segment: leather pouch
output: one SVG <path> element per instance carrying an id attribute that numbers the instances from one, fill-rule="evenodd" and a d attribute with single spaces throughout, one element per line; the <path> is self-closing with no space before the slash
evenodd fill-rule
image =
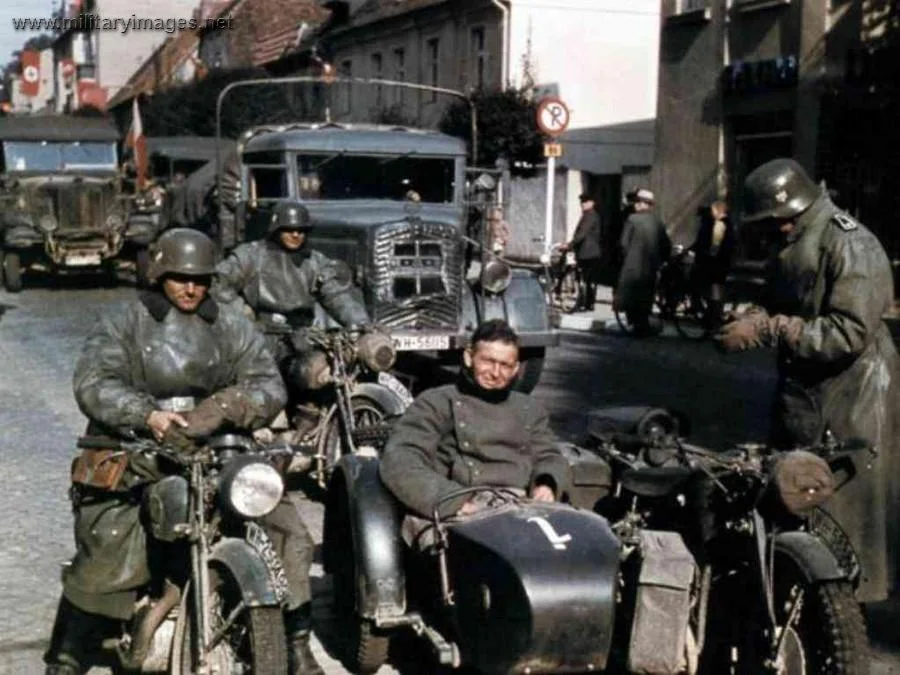
<path id="1" fill-rule="evenodd" d="M 128 463 L 128 457 L 125 452 L 106 449 L 86 449 L 72 462 L 71 477 L 73 483 L 79 484 L 102 490 L 114 491 L 118 489 L 122 482 L 122 478 Z"/>

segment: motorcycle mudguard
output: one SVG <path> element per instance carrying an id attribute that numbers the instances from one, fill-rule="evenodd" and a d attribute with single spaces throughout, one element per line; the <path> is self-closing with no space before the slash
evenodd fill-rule
<path id="1" fill-rule="evenodd" d="M 272 582 L 267 565 L 260 554 L 244 540 L 235 538 L 227 538 L 217 543 L 210 552 L 209 561 L 223 565 L 228 570 L 240 591 L 245 602 L 249 607 L 276 606 L 280 604 L 279 595 Z"/>
<path id="2" fill-rule="evenodd" d="M 812 583 L 826 581 L 849 580 L 850 576 L 848 571 L 844 570 L 835 556 L 821 539 L 807 532 L 797 531 L 788 531 L 774 535 L 774 545 L 776 553 L 780 553 L 788 557 L 797 567 L 807 582 Z"/>
<path id="3" fill-rule="evenodd" d="M 613 636 L 620 544 L 604 517 L 563 505 L 531 502 L 490 509 L 448 527 L 448 564 L 463 661 L 482 672 L 539 673 L 602 671 L 606 667 Z"/>
<path id="4" fill-rule="evenodd" d="M 524 269 L 513 269 L 510 284 L 504 292 L 498 295 L 486 295 L 482 306 L 478 284 L 468 285 L 463 289 L 462 315 L 461 328 L 466 331 L 471 331 L 483 321 L 496 318 L 506 320 L 519 334 L 522 348 L 559 345 L 559 334 L 552 329 L 549 310 L 544 290 L 535 274 Z"/>
<path id="5" fill-rule="evenodd" d="M 411 401 L 404 400 L 399 393 L 396 393 L 385 384 L 378 382 L 357 382 L 350 397 L 353 398 L 359 396 L 369 398 L 376 402 L 385 412 L 389 416 L 394 416 L 403 414 Z M 404 385 L 394 378 L 398 386 L 402 388 Z M 386 372 L 379 375 L 389 375 Z"/>
<path id="6" fill-rule="evenodd" d="M 348 454 L 340 459 L 329 484 L 324 525 L 323 560 L 326 571 L 334 572 L 334 562 L 339 556 L 353 555 L 356 567 L 357 589 L 357 610 L 360 616 L 372 619 L 404 615 L 406 605 L 406 596 L 401 533 L 403 510 L 399 503 L 382 484 L 378 474 L 379 461 L 374 458 Z M 346 550 L 347 532 L 352 536 L 352 551 Z"/>

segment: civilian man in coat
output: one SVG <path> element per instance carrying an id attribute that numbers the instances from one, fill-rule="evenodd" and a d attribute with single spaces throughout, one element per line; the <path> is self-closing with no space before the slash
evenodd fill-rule
<path id="1" fill-rule="evenodd" d="M 582 210 L 582 215 L 577 225 L 572 241 L 567 244 L 563 249 L 574 251 L 581 279 L 579 296 L 575 311 L 593 311 L 596 300 L 596 292 L 601 270 L 600 266 L 601 258 L 601 226 L 600 217 L 595 208 L 595 201 L 588 194 L 580 194 L 579 199 Z"/>
<path id="2" fill-rule="evenodd" d="M 481 324 L 473 334 L 470 347 L 464 351 L 464 368 L 456 383 L 428 390 L 419 396 L 395 425 L 381 461 L 380 474 L 385 485 L 410 512 L 403 525 L 404 537 L 410 545 L 427 545 L 428 520 L 436 500 L 460 488 L 477 485 L 510 487 L 539 501 L 557 501 L 568 489 L 570 472 L 568 465 L 559 452 L 544 409 L 530 396 L 511 390 L 520 366 L 518 336 L 503 320 L 495 319 Z M 468 515 L 484 507 L 482 499 L 470 495 L 444 502 L 440 513 L 445 517 Z"/>
<path id="3" fill-rule="evenodd" d="M 725 286 L 736 244 L 734 229 L 727 215 L 727 207 L 724 201 L 716 200 L 700 211 L 700 226 L 695 243 L 692 247 L 696 255 L 696 261 L 693 270 L 694 289 L 708 301 L 708 320 L 712 322 L 712 327 L 719 327 L 725 300 Z"/>
<path id="4" fill-rule="evenodd" d="M 653 193 L 646 189 L 639 189 L 635 195 L 634 212 L 626 219 L 620 242 L 624 259 L 615 292 L 615 307 L 624 311 L 637 337 L 653 334 L 649 320 L 655 296 L 658 270 L 671 254 L 671 243 L 663 224 L 653 211 L 655 200 Z"/>
<path id="5" fill-rule="evenodd" d="M 888 530 L 897 514 L 892 497 L 894 479 L 894 439 L 897 407 L 898 355 L 882 316 L 893 305 L 893 279 L 890 261 L 875 235 L 836 206 L 794 160 L 777 158 L 755 169 L 745 180 L 746 205 L 743 221 L 762 236 L 767 225 L 781 236 L 772 259 L 765 309 L 750 312 L 724 326 L 716 338 L 725 350 L 736 351 L 760 347 L 775 347 L 778 351 L 778 376 L 772 443 L 781 448 L 819 444 L 829 430 L 838 440 L 863 439 L 879 451 L 874 461 L 863 451 L 855 457 L 857 475 L 825 504 L 849 537 L 861 561 L 862 577 L 857 596 L 862 602 L 884 600 L 894 582 L 893 537 Z"/>

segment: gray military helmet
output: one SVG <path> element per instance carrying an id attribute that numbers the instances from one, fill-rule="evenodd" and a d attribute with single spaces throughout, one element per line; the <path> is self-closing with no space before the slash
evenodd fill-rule
<path id="1" fill-rule="evenodd" d="M 790 219 L 804 212 L 821 195 L 821 189 L 795 160 L 784 158 L 779 158 L 770 161 L 754 169 L 746 178 L 744 184 L 744 211 L 741 218 L 744 223 L 751 223 L 767 219 Z"/>
<path id="2" fill-rule="evenodd" d="M 284 201 L 276 204 L 272 210 L 271 218 L 268 230 L 269 235 L 284 229 L 296 230 L 306 230 L 311 229 L 310 215 L 307 209 L 302 203 L 294 201 Z"/>
<path id="3" fill-rule="evenodd" d="M 153 283 L 158 282 L 165 274 L 176 274 L 194 276 L 206 276 L 214 274 L 216 269 L 216 254 L 214 242 L 200 231 L 188 228 L 175 228 L 165 231 L 151 247 L 147 278 Z"/>

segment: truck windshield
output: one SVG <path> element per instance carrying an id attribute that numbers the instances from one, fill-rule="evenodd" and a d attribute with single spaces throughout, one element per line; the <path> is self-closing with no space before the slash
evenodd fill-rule
<path id="1" fill-rule="evenodd" d="M 114 143 L 98 142 L 60 142 L 38 141 L 18 141 L 4 143 L 4 158 L 7 171 L 37 172 L 44 171 L 83 170 L 116 170 L 116 152 Z"/>
<path id="2" fill-rule="evenodd" d="M 298 154 L 297 161 L 299 186 L 298 193 L 303 200 L 337 200 L 376 199 L 398 201 L 414 201 L 428 203 L 454 203 L 455 160 L 451 157 L 443 158 L 426 158 L 407 155 L 357 155 L 340 152 L 327 154 Z"/>

